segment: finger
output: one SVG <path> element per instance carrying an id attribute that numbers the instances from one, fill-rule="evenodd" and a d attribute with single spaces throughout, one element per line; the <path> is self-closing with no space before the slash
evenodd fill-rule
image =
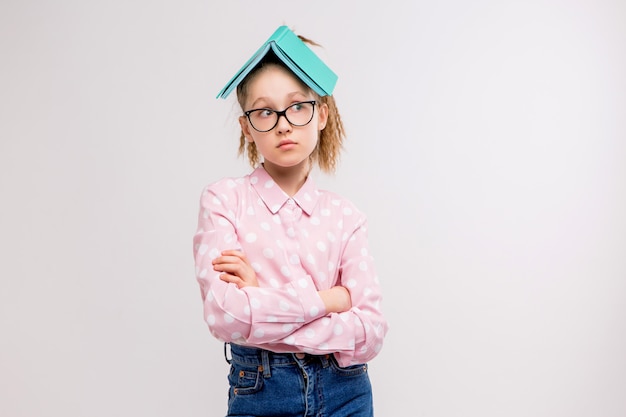
<path id="1" fill-rule="evenodd" d="M 234 275 L 223 273 L 224 274 L 220 274 L 219 278 L 223 281 L 228 283 L 232 283 L 238 286 L 239 287 L 243 282 L 240 278 Z"/>
<path id="2" fill-rule="evenodd" d="M 247 259 L 245 255 L 242 251 L 238 250 L 224 250 L 226 251 L 222 251 L 221 255 L 224 256 L 233 256 L 238 258 L 244 261 L 245 262 L 247 262 Z"/>
<path id="3" fill-rule="evenodd" d="M 246 264 L 245 260 L 241 258 L 236 256 L 229 255 L 227 256 L 221 256 L 216 258 L 211 262 L 215 265 L 216 264 Z"/>
<path id="4" fill-rule="evenodd" d="M 224 268 L 228 269 L 237 268 L 244 268 L 249 266 L 241 260 L 237 258 L 220 257 L 222 258 L 214 260 L 213 265 L 214 269 L 218 270 L 224 270 Z"/>
<path id="5" fill-rule="evenodd" d="M 236 275 L 241 277 L 242 274 L 245 273 L 245 269 L 243 265 L 239 264 L 217 264 L 219 265 L 214 265 L 214 269 L 215 271 L 228 273 L 232 275 Z"/>

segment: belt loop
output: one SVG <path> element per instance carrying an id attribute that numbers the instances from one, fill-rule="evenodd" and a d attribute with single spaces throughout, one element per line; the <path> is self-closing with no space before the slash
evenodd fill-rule
<path id="1" fill-rule="evenodd" d="M 261 351 L 261 355 L 263 372 L 263 376 L 266 378 L 270 378 L 271 376 L 270 366 L 269 355 L 269 351 L 262 349 Z"/>
<path id="2" fill-rule="evenodd" d="M 232 356 L 231 354 L 231 359 L 228 358 L 227 351 L 227 347 L 229 344 L 230 343 L 226 342 L 224 344 L 224 357 L 227 363 L 230 364 L 232 363 Z"/>
<path id="3" fill-rule="evenodd" d="M 327 368 L 329 366 L 330 362 L 330 355 L 328 354 L 318 357 L 320 358 L 321 365 L 322 363 L 323 368 Z"/>

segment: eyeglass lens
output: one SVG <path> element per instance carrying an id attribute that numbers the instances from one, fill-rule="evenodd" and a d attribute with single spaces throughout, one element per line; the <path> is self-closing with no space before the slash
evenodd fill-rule
<path id="1" fill-rule="evenodd" d="M 258 109 L 247 112 L 248 118 L 253 127 L 257 130 L 263 132 L 271 130 L 277 125 L 280 116 L 284 115 L 290 124 L 296 126 L 303 126 L 309 123 L 312 119 L 314 111 L 314 102 L 299 102 L 288 107 L 283 111 L 277 111 L 269 109 Z"/>

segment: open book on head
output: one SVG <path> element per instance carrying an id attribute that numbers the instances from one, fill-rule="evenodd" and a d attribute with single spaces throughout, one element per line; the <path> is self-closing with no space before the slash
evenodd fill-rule
<path id="1" fill-rule="evenodd" d="M 263 59 L 271 51 L 299 78 L 314 91 L 321 96 L 331 95 L 335 86 L 338 77 L 299 37 L 286 26 L 280 26 L 224 87 L 215 98 L 226 98 L 241 82 Z"/>

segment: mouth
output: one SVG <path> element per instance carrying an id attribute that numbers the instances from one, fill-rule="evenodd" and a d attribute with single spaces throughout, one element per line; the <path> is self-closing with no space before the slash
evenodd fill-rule
<path id="1" fill-rule="evenodd" d="M 295 142 L 291 140 L 283 140 L 281 141 L 280 141 L 277 147 L 283 149 L 290 148 L 296 145 L 296 142 Z"/>

